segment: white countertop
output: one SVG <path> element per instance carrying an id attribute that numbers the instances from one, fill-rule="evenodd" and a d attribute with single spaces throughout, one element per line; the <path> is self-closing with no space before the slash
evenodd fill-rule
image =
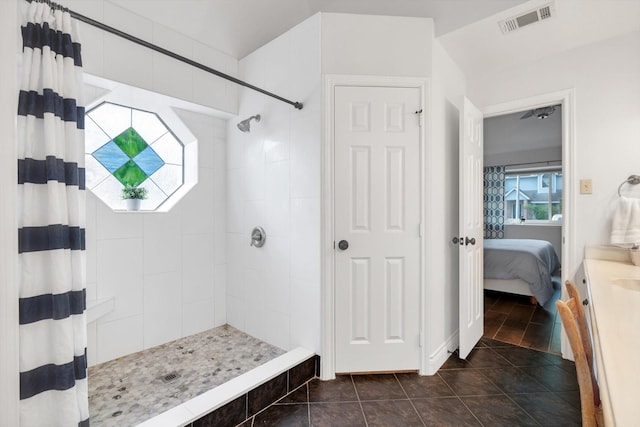
<path id="1" fill-rule="evenodd" d="M 640 383 L 640 268 L 628 262 L 628 253 L 616 250 L 609 256 L 598 254 L 600 259 L 590 259 L 589 255 L 594 253 L 587 250 L 587 258 L 584 263 L 585 272 L 588 280 L 587 286 L 598 375 L 598 380 L 601 390 L 602 404 L 606 426 L 640 426 L 640 395 L 638 391 Z"/>

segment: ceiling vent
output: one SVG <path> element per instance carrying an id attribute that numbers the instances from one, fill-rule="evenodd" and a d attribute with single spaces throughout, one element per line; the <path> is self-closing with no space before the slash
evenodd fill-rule
<path id="1" fill-rule="evenodd" d="M 552 2 L 533 10 L 529 11 L 513 17 L 500 21 L 499 26 L 504 34 L 515 31 L 525 26 L 548 19 L 555 16 L 555 10 Z"/>

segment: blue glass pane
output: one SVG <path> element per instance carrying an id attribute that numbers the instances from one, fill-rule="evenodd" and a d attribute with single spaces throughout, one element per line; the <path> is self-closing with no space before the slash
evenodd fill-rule
<path id="1" fill-rule="evenodd" d="M 108 170 L 112 173 L 115 171 L 128 161 L 130 160 L 128 156 L 111 140 L 111 141 L 104 145 L 91 154 Z"/>
<path id="2" fill-rule="evenodd" d="M 151 175 L 161 167 L 164 165 L 164 162 L 151 147 L 148 147 L 135 157 L 134 156 L 133 160 L 147 175 Z"/>

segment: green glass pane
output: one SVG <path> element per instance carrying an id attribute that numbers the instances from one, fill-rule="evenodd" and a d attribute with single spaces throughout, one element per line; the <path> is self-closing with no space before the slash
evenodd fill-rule
<path id="1" fill-rule="evenodd" d="M 133 158 L 145 149 L 148 145 L 144 139 L 136 132 L 134 128 L 130 127 L 115 138 L 114 137 L 114 142 L 121 148 L 123 152 L 129 156 L 129 158 Z"/>
<path id="2" fill-rule="evenodd" d="M 124 185 L 137 186 L 146 180 L 149 176 L 132 161 L 128 161 L 128 162 L 114 172 L 113 171 L 113 175 Z"/>

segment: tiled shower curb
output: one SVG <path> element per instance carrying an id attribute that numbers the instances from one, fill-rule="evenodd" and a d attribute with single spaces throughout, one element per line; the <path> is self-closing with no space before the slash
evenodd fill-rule
<path id="1" fill-rule="evenodd" d="M 319 357 L 309 350 L 302 348 L 296 348 L 217 387 L 142 423 L 137 427 L 176 427 L 191 426 L 195 427 L 214 426 L 219 427 L 236 426 L 306 382 L 319 374 Z"/>

